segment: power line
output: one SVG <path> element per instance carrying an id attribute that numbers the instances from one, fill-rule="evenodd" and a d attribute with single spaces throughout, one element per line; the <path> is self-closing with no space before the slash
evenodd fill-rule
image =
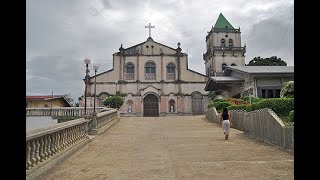
<path id="1" fill-rule="evenodd" d="M 289 28 L 289 26 L 291 22 L 294 12 L 294 7 L 293 5 L 292 10 L 291 16 L 288 23 L 287 28 L 285 32 L 280 40 L 279 44 L 280 45 L 280 41 L 281 43 L 287 33 Z M 276 55 L 278 50 L 279 50 L 280 47 L 279 45 L 275 52 L 274 54 Z"/>

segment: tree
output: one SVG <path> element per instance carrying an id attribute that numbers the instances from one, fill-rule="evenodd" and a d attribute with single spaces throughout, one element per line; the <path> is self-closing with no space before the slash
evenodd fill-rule
<path id="1" fill-rule="evenodd" d="M 214 101 L 214 100 L 216 96 L 216 92 L 215 91 L 211 91 L 208 93 L 208 97 L 212 100 L 210 101 Z"/>
<path id="2" fill-rule="evenodd" d="M 106 106 L 110 106 L 108 107 L 119 109 L 122 105 L 124 102 L 124 98 L 122 96 L 118 95 L 114 96 L 111 96 L 107 97 L 104 101 L 104 105 Z"/>
<path id="3" fill-rule="evenodd" d="M 65 94 L 63 97 L 72 105 L 73 105 L 73 101 L 74 101 L 70 94 Z"/>
<path id="4" fill-rule="evenodd" d="M 269 58 L 262 58 L 259 56 L 257 57 L 256 57 L 247 64 L 247 66 L 287 66 L 287 63 L 280 58 L 277 58 L 277 56 L 273 56 Z"/>
<path id="5" fill-rule="evenodd" d="M 75 107 L 79 107 L 79 103 L 75 103 L 74 107 L 75 105 Z"/>
<path id="6" fill-rule="evenodd" d="M 289 81 L 285 83 L 280 92 L 280 97 L 283 98 L 293 98 L 294 96 L 294 81 Z"/>

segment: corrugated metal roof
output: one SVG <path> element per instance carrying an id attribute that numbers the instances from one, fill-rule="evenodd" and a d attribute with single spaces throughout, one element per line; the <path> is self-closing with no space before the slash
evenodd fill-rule
<path id="1" fill-rule="evenodd" d="M 216 82 L 221 82 L 223 81 L 228 82 L 241 81 L 245 81 L 242 79 L 237 77 L 229 76 L 219 76 L 215 77 L 210 77 L 210 79 Z"/>
<path id="2" fill-rule="evenodd" d="M 229 66 L 226 68 L 230 70 L 241 71 L 247 73 L 260 73 L 258 74 L 267 73 L 294 73 L 294 66 Z"/>

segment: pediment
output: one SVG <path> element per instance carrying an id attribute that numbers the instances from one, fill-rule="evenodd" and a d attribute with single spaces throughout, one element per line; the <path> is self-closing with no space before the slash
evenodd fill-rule
<path id="1" fill-rule="evenodd" d="M 142 96 L 146 94 L 146 93 L 150 93 L 151 92 L 159 95 L 160 94 L 160 90 L 162 90 L 151 85 L 147 86 L 146 88 L 142 89 L 141 90 L 141 94 Z"/>
<path id="2" fill-rule="evenodd" d="M 154 41 L 152 39 L 148 39 L 148 40 L 144 42 L 131 47 L 127 48 L 124 50 L 126 55 L 161 55 L 159 54 L 168 55 L 172 55 L 176 54 L 176 49 Z"/>

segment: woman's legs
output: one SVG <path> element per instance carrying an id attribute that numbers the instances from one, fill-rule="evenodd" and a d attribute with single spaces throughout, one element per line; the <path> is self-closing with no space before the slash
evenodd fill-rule
<path id="1" fill-rule="evenodd" d="M 228 137 L 230 129 L 230 121 L 228 120 L 223 120 L 222 123 L 222 127 L 225 135 L 225 139 L 228 140 Z"/>

